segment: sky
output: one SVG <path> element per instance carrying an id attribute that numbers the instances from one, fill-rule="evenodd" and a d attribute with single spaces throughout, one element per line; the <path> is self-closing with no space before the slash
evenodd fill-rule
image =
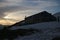
<path id="1" fill-rule="evenodd" d="M 24 20 L 25 16 L 29 16 L 41 12 L 41 11 L 46 11 L 50 13 L 54 14 L 54 13 L 56 13 L 56 12 L 60 12 L 60 0 L 0 0 L 0 20 L 2 24 L 3 24 L 2 22 L 3 22 L 3 21 L 1 21 L 1 20 L 4 20 L 4 22 L 5 24 L 8 24 L 8 23 L 5 23 L 5 22 L 7 22 L 7 19 L 9 23 L 14 23 L 14 22 L 21 21 L 21 20 Z"/>

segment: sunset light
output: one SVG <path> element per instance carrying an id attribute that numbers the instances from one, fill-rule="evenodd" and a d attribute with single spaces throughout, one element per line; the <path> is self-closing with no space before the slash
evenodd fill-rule
<path id="1" fill-rule="evenodd" d="M 3 18 L 7 19 L 10 17 L 7 16 Z"/>
<path id="2" fill-rule="evenodd" d="M 13 21 L 5 20 L 0 20 L 0 24 L 5 25 L 11 25 L 15 23 Z"/>

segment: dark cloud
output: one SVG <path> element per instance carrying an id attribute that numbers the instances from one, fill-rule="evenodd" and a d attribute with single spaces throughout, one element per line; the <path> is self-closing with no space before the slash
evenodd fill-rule
<path id="1" fill-rule="evenodd" d="M 0 2 L 4 2 L 6 0 L 0 0 Z"/>
<path id="2" fill-rule="evenodd" d="M 16 10 L 17 7 L 0 7 L 0 17 L 4 17 L 6 15 L 3 13 L 7 12 L 11 12 L 15 10 Z"/>
<path id="3" fill-rule="evenodd" d="M 7 12 L 13 12 L 18 11 L 27 10 L 29 8 L 18 6 L 10 6 L 6 7 L 0 7 L 0 17 L 4 17 L 6 15 L 3 13 Z M 8 13 L 8 14 L 9 14 L 10 13 Z"/>
<path id="4" fill-rule="evenodd" d="M 28 1 L 60 1 L 60 0 L 25 0 Z"/>
<path id="5" fill-rule="evenodd" d="M 28 1 L 41 1 L 39 0 L 25 0 Z"/>

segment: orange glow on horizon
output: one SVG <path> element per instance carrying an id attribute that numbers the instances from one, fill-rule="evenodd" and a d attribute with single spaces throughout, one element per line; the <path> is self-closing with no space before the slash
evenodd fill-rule
<path id="1" fill-rule="evenodd" d="M 11 25 L 15 23 L 15 22 L 8 20 L 9 21 L 5 20 L 0 20 L 0 24 L 5 25 Z"/>

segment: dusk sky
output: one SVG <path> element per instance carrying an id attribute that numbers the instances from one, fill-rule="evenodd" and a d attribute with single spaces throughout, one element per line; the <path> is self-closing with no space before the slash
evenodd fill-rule
<path id="1" fill-rule="evenodd" d="M 8 22 L 13 23 L 19 20 L 19 21 L 23 20 L 25 16 L 29 16 L 40 12 L 42 11 L 46 11 L 53 14 L 57 12 L 60 12 L 60 0 L 0 0 L 0 19 L 1 23 L 0 21 L 1 24 L 3 19 L 5 22 L 8 20 Z M 7 23 L 6 23 L 4 24 L 9 24 Z"/>

